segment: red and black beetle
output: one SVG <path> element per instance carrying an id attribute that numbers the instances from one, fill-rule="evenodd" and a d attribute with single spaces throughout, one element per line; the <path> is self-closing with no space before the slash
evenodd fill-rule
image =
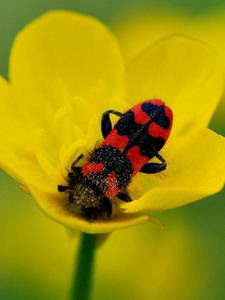
<path id="1" fill-rule="evenodd" d="M 111 218 L 112 212 L 112 198 L 117 197 L 122 200 L 127 202 L 132 200 L 127 191 L 127 187 L 136 173 L 141 172 L 151 174 L 157 173 L 166 169 L 166 161 L 158 153 L 165 143 L 169 136 L 171 131 L 173 115 L 171 109 L 160 100 L 156 99 L 154 100 L 146 100 L 136 105 L 126 112 L 122 113 L 114 110 L 108 110 L 103 114 L 101 122 L 101 128 L 104 139 L 102 143 L 95 149 L 91 152 L 89 157 L 82 167 L 77 167 L 76 165 L 83 155 L 81 155 L 74 162 L 71 167 L 71 171 L 68 175 L 68 186 L 58 186 L 59 191 L 68 193 L 70 209 L 77 215 L 91 221 Z M 113 128 L 110 119 L 110 114 L 115 114 L 120 118 Z M 148 161 L 155 157 L 157 157 L 161 163 L 154 163 Z"/>

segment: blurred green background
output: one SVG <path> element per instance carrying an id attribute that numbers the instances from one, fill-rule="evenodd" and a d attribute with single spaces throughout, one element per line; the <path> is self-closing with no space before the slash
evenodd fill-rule
<path id="1" fill-rule="evenodd" d="M 156 214 L 166 226 L 164 230 L 157 229 L 148 224 L 144 224 L 111 234 L 107 241 L 97 252 L 96 267 L 93 296 L 94 300 L 106 299 L 111 300 L 129 299 L 136 300 L 148 299 L 161 300 L 179 299 L 190 300 L 220 300 L 225 299 L 225 288 L 224 284 L 225 272 L 225 204 L 224 199 L 225 191 L 216 195 L 182 208 Z M 0 231 L 0 300 L 52 300 L 63 300 L 67 299 L 73 268 L 76 263 L 76 252 L 78 241 L 78 234 L 73 237 L 61 226 L 48 219 L 35 205 L 30 197 L 20 192 L 17 183 L 1 172 L 0 177 L 0 218 L 1 222 Z M 137 10 L 148 12 L 169 9 L 172 14 L 182 13 L 191 19 L 210 15 L 225 9 L 225 4 L 223 0 L 205 1 L 200 1 L 157 0 L 157 8 L 153 1 L 117 0 L 19 0 L 0 0 L 0 73 L 7 77 L 8 57 L 12 42 L 17 32 L 27 23 L 44 12 L 53 9 L 70 9 L 95 16 L 107 24 L 117 33 L 120 24 L 133 16 Z M 225 135 L 224 114 L 224 103 L 221 103 L 210 125 L 213 130 Z"/>

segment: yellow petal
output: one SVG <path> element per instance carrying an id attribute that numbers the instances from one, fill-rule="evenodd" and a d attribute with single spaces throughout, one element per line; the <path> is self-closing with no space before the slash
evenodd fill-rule
<path id="1" fill-rule="evenodd" d="M 7 129 L 11 135 L 13 131 L 10 120 L 8 115 L 11 110 L 12 110 L 12 106 L 11 104 L 12 102 L 10 86 L 8 82 L 3 78 L 0 75 L 0 97 L 1 101 L 0 118 L 0 138 L 1 140 L 0 149 L 4 147 L 4 145 L 9 143 L 10 139 L 9 138 L 9 134 L 5 134 Z M 13 137 L 12 135 L 11 138 L 11 139 L 13 143 Z M 12 120 L 13 124 L 16 120 Z"/>
<path id="2" fill-rule="evenodd" d="M 129 63 L 132 59 L 142 51 L 148 47 L 151 43 L 156 41 L 160 38 L 164 36 L 168 36 L 175 33 L 184 33 L 192 35 L 190 36 L 195 36 L 194 30 L 192 33 L 186 32 L 188 23 L 187 16 L 173 10 L 171 11 L 167 9 L 165 10 L 162 9 L 158 10 L 155 9 L 150 11 L 136 10 L 126 15 L 125 16 L 123 11 L 119 19 L 113 22 L 113 27 L 114 31 L 119 40 L 123 54 L 124 54 L 125 61 Z M 191 20 L 193 25 L 193 18 L 192 20 Z"/>
<path id="3" fill-rule="evenodd" d="M 19 111 L 12 101 L 11 86 L 0 76 L 0 96 L 1 100 L 0 119 L 0 137 L 1 141 L 0 148 L 0 165 L 2 169 L 15 179 L 26 185 L 27 182 L 36 184 L 44 189 L 49 188 L 51 191 L 52 183 L 47 177 L 45 173 L 39 168 L 33 151 L 34 133 L 32 133 L 29 126 L 21 121 Z"/>
<path id="4" fill-rule="evenodd" d="M 0 153 L 0 166 L 5 172 L 25 186 L 32 184 L 47 191 L 57 191 L 57 183 L 53 179 L 48 176 L 44 169 L 41 169 L 41 167 L 38 163 L 35 157 L 33 158 L 26 158 L 26 152 L 20 155 L 9 150 L 8 154 L 4 153 Z"/>
<path id="5" fill-rule="evenodd" d="M 4 78 L 0 76 L 0 99 L 1 103 L 0 116 L 0 140 L 1 138 L 0 149 L 3 150 L 8 151 L 8 148 L 17 147 L 15 148 L 20 149 L 23 145 L 31 136 L 31 132 L 29 127 L 20 120 L 20 115 L 18 111 L 18 107 L 13 101 L 12 95 L 11 86 Z"/>
<path id="6" fill-rule="evenodd" d="M 225 138 L 216 134 L 208 129 L 204 129 L 199 131 L 193 136 L 179 138 L 175 139 L 170 145 L 170 149 L 167 154 L 167 160 L 168 166 L 167 170 L 160 175 L 155 175 L 139 174 L 137 180 L 142 187 L 144 193 L 142 197 L 130 203 L 122 205 L 126 212 L 135 212 L 145 210 L 160 210 L 178 207 L 197 200 L 217 192 L 223 188 L 225 179 Z"/>
<path id="7" fill-rule="evenodd" d="M 48 193 L 44 192 L 39 189 L 30 186 L 29 189 L 35 200 L 37 204 L 44 212 L 47 215 L 54 220 L 72 229 L 76 229 L 88 233 L 105 233 L 120 229 L 143 222 L 148 220 L 148 216 L 144 215 L 141 216 L 136 214 L 132 214 L 122 215 L 108 221 L 94 222 L 88 222 L 73 215 L 71 213 L 66 207 L 67 200 L 63 194 L 57 193 Z"/>
<path id="8" fill-rule="evenodd" d="M 121 92 L 123 85 L 123 76 L 124 70 L 119 47 L 116 40 L 111 32 L 99 22 L 93 18 L 70 12 L 64 11 L 56 11 L 48 13 L 27 25 L 18 35 L 14 43 L 10 59 L 10 80 L 12 84 L 16 102 L 18 103 L 23 113 L 24 117 L 28 118 L 33 125 L 41 124 L 43 126 L 48 125 L 51 120 L 53 112 L 63 104 L 68 103 L 72 103 L 73 96 L 81 96 L 90 98 L 93 103 L 91 104 L 98 112 L 98 105 L 102 102 L 121 97 Z M 83 108 L 83 114 L 78 113 L 74 111 L 74 118 L 77 124 L 82 121 L 83 115 L 88 115 L 90 110 L 87 107 Z M 99 85 L 104 87 L 104 97 L 91 99 Z"/>
<path id="9" fill-rule="evenodd" d="M 129 100 L 133 103 L 146 99 L 157 98 L 163 99 L 172 109 L 174 114 L 174 125 L 172 130 L 173 134 L 178 134 L 193 128 L 195 125 L 195 129 L 207 126 L 208 123 L 216 107 L 221 96 L 223 86 L 222 81 L 223 81 L 221 67 L 214 54 L 208 47 L 201 43 L 183 36 L 172 36 L 159 41 L 145 51 L 131 63 L 128 69 L 128 84 Z"/>

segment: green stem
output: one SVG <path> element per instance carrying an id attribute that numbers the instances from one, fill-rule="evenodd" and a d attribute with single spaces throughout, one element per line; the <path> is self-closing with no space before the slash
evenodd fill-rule
<path id="1" fill-rule="evenodd" d="M 78 255 L 78 259 L 76 262 L 77 265 L 73 284 L 72 288 L 72 292 L 71 299 L 74 300 L 89 300 L 90 298 L 92 282 L 92 277 L 94 261 L 95 252 L 96 244 L 96 236 L 91 234 L 81 233 L 81 238 L 79 250 Z"/>

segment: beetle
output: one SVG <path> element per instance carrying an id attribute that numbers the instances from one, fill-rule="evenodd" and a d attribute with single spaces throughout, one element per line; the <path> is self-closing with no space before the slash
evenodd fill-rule
<path id="1" fill-rule="evenodd" d="M 172 110 L 161 100 L 157 99 L 152 100 L 146 100 L 134 106 L 126 112 L 122 113 L 115 110 L 108 110 L 103 113 L 101 121 L 101 130 L 104 139 L 102 143 L 91 152 L 88 159 L 81 168 L 77 166 L 78 162 L 83 158 L 82 154 L 74 161 L 68 174 L 68 186 L 58 185 L 58 192 L 68 192 L 69 206 L 73 213 L 89 221 L 105 220 L 111 218 L 112 214 L 112 205 L 113 197 L 117 197 L 122 200 L 128 202 L 132 200 L 128 193 L 127 188 L 133 177 L 139 172 L 151 174 L 157 173 L 165 170 L 167 165 L 165 160 L 159 153 L 170 135 L 173 118 Z M 111 113 L 120 118 L 113 128 L 110 118 Z M 154 157 L 158 158 L 159 162 L 148 162 Z"/>

